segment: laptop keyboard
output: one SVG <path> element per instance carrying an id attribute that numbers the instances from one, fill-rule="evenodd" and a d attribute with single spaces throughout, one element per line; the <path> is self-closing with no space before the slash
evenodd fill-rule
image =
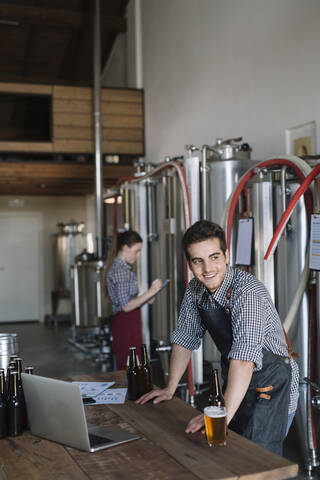
<path id="1" fill-rule="evenodd" d="M 112 439 L 107 439 L 109 438 L 99 436 L 89 433 L 89 440 L 91 447 L 95 447 L 100 445 L 109 443 L 113 441 Z"/>

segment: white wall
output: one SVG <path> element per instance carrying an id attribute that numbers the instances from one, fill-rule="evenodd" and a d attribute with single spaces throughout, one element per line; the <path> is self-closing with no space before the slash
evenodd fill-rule
<path id="1" fill-rule="evenodd" d="M 41 285 L 40 305 L 40 309 L 42 316 L 51 313 L 51 291 L 54 287 L 53 278 L 54 266 L 53 251 L 54 234 L 58 232 L 56 224 L 59 222 L 69 222 L 71 219 L 80 222 L 86 220 L 86 215 L 85 196 L 71 196 L 28 196 L 22 197 L 0 196 L 0 212 L 33 212 L 41 215 L 43 229 L 40 243 L 42 251 L 38 253 L 41 261 L 43 285 Z M 21 199 L 25 204 L 22 206 L 10 206 L 9 201 L 17 198 Z M 60 303 L 58 313 L 62 313 L 70 310 L 65 301 Z"/>
<path id="2" fill-rule="evenodd" d="M 119 34 L 116 39 L 110 56 L 108 61 L 105 66 L 102 66 L 103 70 L 101 78 L 101 87 L 127 87 L 127 34 Z"/>
<path id="3" fill-rule="evenodd" d="M 253 148 L 252 158 L 261 159 L 284 153 L 285 129 L 312 120 L 320 121 L 320 97 L 319 93 L 320 63 L 318 59 L 320 44 L 320 0 L 142 0 L 143 83 L 145 94 L 146 155 L 150 161 L 161 161 L 164 155 L 175 155 L 183 152 L 185 144 L 214 143 L 216 137 L 242 136 Z"/>

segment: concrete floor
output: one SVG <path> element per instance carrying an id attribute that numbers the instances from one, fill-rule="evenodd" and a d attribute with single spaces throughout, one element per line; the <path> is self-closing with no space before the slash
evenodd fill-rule
<path id="1" fill-rule="evenodd" d="M 34 366 L 34 373 L 45 376 L 55 377 L 102 372 L 110 369 L 110 362 L 108 365 L 99 363 L 95 361 L 90 356 L 71 346 L 66 340 L 71 337 L 70 326 L 63 324 L 54 327 L 38 323 L 15 323 L 11 324 L 0 324 L 0 333 L 18 333 L 19 353 L 23 360 L 23 366 L 31 365 Z M 284 456 L 300 465 L 299 474 L 295 480 L 320 479 L 320 473 L 319 469 L 314 469 L 312 478 L 303 471 L 302 464 L 303 460 L 299 451 L 297 437 L 294 424 L 284 444 Z M 154 382 L 161 387 L 164 381 L 159 360 L 155 358 L 152 363 L 154 378 Z M 203 393 L 197 399 L 197 406 L 201 409 L 207 397 L 208 393 Z"/>

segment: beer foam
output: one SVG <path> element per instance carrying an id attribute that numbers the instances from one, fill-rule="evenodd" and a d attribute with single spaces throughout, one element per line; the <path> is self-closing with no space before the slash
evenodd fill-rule
<path id="1" fill-rule="evenodd" d="M 226 415 L 226 408 L 224 407 L 213 406 L 209 406 L 204 408 L 204 415 L 206 415 L 208 417 L 214 418 L 221 417 L 225 417 Z"/>

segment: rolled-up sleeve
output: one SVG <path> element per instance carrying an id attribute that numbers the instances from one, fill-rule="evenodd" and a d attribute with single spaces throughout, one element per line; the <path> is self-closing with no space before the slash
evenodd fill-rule
<path id="1" fill-rule="evenodd" d="M 185 293 L 180 309 L 177 327 L 172 334 L 171 339 L 172 343 L 180 345 L 190 350 L 198 349 L 201 343 L 201 340 L 205 332 L 204 326 L 202 326 L 199 313 L 196 300 L 196 296 L 189 285 Z"/>
<path id="2" fill-rule="evenodd" d="M 258 294 L 251 292 L 246 292 L 241 294 L 234 304 L 232 315 L 233 342 L 228 358 L 255 362 L 255 370 L 260 370 L 262 367 L 262 361 L 263 355 L 262 351 L 263 345 L 263 340 L 265 332 L 266 314 L 266 305 L 264 299 Z"/>
<path id="3" fill-rule="evenodd" d="M 130 302 L 130 271 L 127 272 L 121 272 L 121 279 L 119 276 L 115 276 L 115 278 L 111 279 L 107 279 L 108 290 L 110 298 L 112 303 L 116 305 L 122 309 L 126 305 Z"/>
<path id="4" fill-rule="evenodd" d="M 120 311 L 129 303 L 131 299 L 136 297 L 138 294 L 138 287 L 137 280 L 135 275 L 128 266 L 118 260 L 115 260 L 108 272 L 106 281 L 108 293 L 112 304 L 113 313 Z"/>

